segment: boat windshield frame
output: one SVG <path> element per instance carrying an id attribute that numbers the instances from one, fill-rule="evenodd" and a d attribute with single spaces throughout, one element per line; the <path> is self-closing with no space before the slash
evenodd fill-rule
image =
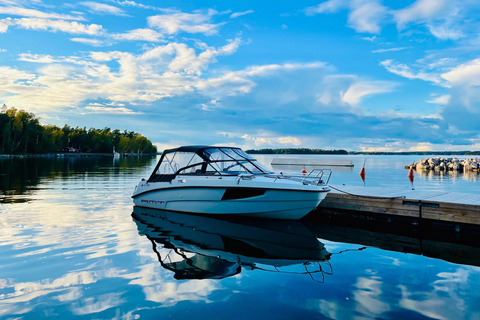
<path id="1" fill-rule="evenodd" d="M 255 159 L 246 154 L 242 149 L 233 147 L 224 147 L 206 146 L 204 147 L 182 147 L 175 149 L 165 150 L 148 181 L 158 181 L 158 176 L 171 176 L 171 178 L 178 175 L 195 175 L 208 176 L 212 175 L 219 176 L 237 176 L 241 174 L 260 175 L 272 174 L 273 172 L 270 171 Z M 181 167 L 176 167 L 175 159 L 179 151 L 182 155 L 191 153 L 191 157 L 187 164 Z M 170 174 L 163 174 L 158 172 L 163 163 L 168 163 Z M 238 166 L 242 170 L 236 171 L 228 171 L 229 168 Z M 216 153 L 222 158 L 214 159 L 210 158 Z M 230 164 L 225 169 L 224 164 Z M 193 162 L 196 157 L 198 159 Z M 201 167 L 201 169 L 194 169 Z"/>

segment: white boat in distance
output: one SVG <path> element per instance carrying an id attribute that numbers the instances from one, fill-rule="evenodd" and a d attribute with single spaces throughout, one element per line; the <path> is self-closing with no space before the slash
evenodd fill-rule
<path id="1" fill-rule="evenodd" d="M 261 218 L 297 220 L 301 218 L 317 207 L 331 189 L 327 185 L 331 173 L 329 169 L 315 169 L 304 176 L 289 176 L 281 174 L 274 174 L 239 148 L 229 147 L 203 146 L 185 146 L 177 148 L 165 150 L 149 179 L 140 181 L 135 190 L 132 197 L 136 206 L 188 213 L 212 215 L 237 215 Z M 328 172 L 327 182 L 323 182 L 324 172 Z"/>

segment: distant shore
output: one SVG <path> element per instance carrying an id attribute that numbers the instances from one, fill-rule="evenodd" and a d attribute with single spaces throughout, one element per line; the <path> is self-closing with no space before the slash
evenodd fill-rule
<path id="1" fill-rule="evenodd" d="M 47 153 L 45 154 L 0 154 L 0 159 L 19 158 L 54 158 L 75 157 L 113 157 L 116 155 L 113 153 Z M 158 154 L 154 153 L 125 153 L 120 155 L 120 157 L 139 156 L 155 156 Z"/>
<path id="2" fill-rule="evenodd" d="M 314 155 L 312 154 L 323 155 L 327 154 L 340 155 L 406 155 L 472 155 L 480 155 L 480 151 L 423 151 L 401 152 L 389 152 L 359 151 L 333 150 L 314 149 L 300 148 L 288 148 L 284 149 L 269 149 L 247 150 L 245 151 L 249 154 L 263 154 L 298 155 L 307 154 Z"/>

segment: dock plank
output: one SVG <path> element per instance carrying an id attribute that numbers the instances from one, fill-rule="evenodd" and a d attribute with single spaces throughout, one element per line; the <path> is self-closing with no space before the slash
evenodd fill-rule
<path id="1" fill-rule="evenodd" d="M 319 206 L 325 208 L 378 213 L 395 216 L 401 216 L 416 217 L 423 219 L 480 225 L 480 195 L 476 194 L 440 191 L 417 190 L 402 188 L 390 188 L 372 187 L 332 185 L 331 190 Z"/>

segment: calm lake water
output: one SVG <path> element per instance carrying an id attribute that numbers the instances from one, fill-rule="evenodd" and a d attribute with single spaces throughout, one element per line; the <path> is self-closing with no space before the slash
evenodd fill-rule
<path id="1" fill-rule="evenodd" d="M 157 159 L 149 157 L 129 157 L 116 160 L 109 158 L 22 159 L 0 160 L 0 319 L 64 319 L 73 318 L 96 319 L 308 319 L 480 319 L 480 246 L 477 241 L 470 243 L 406 236 L 380 230 L 368 231 L 307 221 L 221 220 L 134 208 L 130 196 L 138 180 L 149 175 Z M 339 185 L 364 185 L 358 173 L 366 157 L 366 186 L 391 186 L 411 188 L 404 165 L 419 160 L 420 156 L 342 156 L 354 160 L 354 169 L 336 169 L 330 182 Z M 479 193 L 478 174 L 416 174 L 414 188 Z M 299 173 L 299 168 L 272 168 L 276 171 Z M 258 155 L 258 159 L 268 165 L 274 156 Z"/>

